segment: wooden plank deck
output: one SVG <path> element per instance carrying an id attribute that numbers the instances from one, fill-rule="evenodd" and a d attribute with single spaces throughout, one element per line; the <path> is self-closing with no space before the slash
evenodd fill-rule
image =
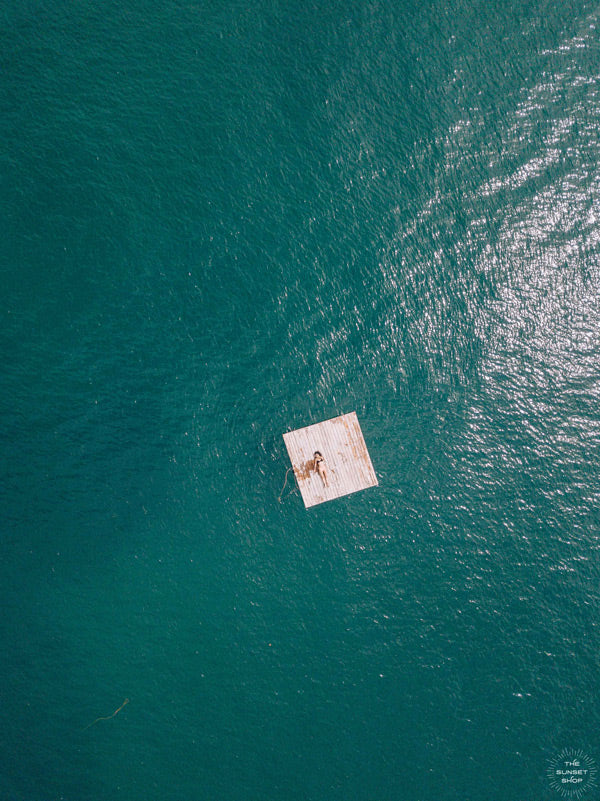
<path id="1" fill-rule="evenodd" d="M 355 411 L 342 416 L 286 433 L 283 437 L 304 503 L 307 508 L 378 484 Z M 328 487 L 314 469 L 314 451 L 319 451 L 324 458 L 328 476 Z"/>

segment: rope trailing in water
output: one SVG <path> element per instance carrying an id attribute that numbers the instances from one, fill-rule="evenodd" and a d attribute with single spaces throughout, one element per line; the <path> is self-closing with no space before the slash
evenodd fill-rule
<path id="1" fill-rule="evenodd" d="M 287 484 L 288 475 L 291 470 L 293 470 L 293 467 L 290 467 L 286 472 L 285 481 L 282 489 L 278 499 L 281 504 L 281 499 L 284 491 Z"/>
<path id="2" fill-rule="evenodd" d="M 117 715 L 125 705 L 129 703 L 129 699 L 127 697 L 119 708 L 114 711 L 111 715 L 107 716 L 99 717 L 90 724 L 83 729 L 83 731 L 87 730 L 98 722 L 103 720 L 107 720 L 111 719 Z"/>

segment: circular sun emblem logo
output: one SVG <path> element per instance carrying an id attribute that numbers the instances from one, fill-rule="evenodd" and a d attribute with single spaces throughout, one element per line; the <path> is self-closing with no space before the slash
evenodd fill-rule
<path id="1" fill-rule="evenodd" d="M 582 751 L 574 749 L 565 749 L 550 761 L 547 771 L 547 775 L 550 786 L 565 798 L 581 799 L 586 792 L 596 786 L 596 778 L 597 772 L 594 760 Z"/>

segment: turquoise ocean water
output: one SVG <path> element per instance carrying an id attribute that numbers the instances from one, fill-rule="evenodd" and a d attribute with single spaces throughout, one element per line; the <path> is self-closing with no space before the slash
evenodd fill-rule
<path id="1" fill-rule="evenodd" d="M 448 0 L 357 2 L 78 2 L 10 0 L 0 11 L 2 459 L 0 565 L 0 801 L 545 801 L 574 796 L 546 775 L 564 748 L 600 764 L 599 658 L 600 498 L 600 7 L 587 0 Z M 307 511 L 288 481 L 283 432 L 356 409 L 380 486 Z M 599 798 L 589 781 L 581 798 Z"/>

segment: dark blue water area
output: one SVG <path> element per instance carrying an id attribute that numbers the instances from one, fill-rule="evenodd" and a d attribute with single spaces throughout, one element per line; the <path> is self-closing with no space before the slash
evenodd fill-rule
<path id="1" fill-rule="evenodd" d="M 0 404 L 2 443 L 0 750 L 2 799 L 202 799 L 521 800 L 595 796 L 591 774 L 580 787 L 555 785 L 556 767 L 575 754 L 589 766 L 598 763 L 598 576 L 599 337 L 598 10 L 592 3 L 309 3 L 157 4 L 149 0 L 132 4 L 12 3 L 0 12 L 2 362 Z M 282 433 L 356 410 L 379 482 L 377 487 L 306 510 L 296 489 Z"/>

